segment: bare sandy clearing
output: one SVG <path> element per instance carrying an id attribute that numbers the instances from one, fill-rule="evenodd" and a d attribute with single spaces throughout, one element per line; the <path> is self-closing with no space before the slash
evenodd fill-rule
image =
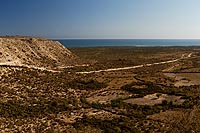
<path id="1" fill-rule="evenodd" d="M 124 101 L 124 102 L 129 103 L 141 105 L 150 105 L 161 104 L 163 100 L 165 100 L 169 102 L 171 102 L 172 100 L 173 104 L 181 104 L 186 100 L 182 99 L 181 100 L 181 96 L 177 96 L 173 95 L 161 94 L 158 98 L 157 93 L 156 93 L 154 94 L 147 95 L 142 98 L 133 98 L 125 100 Z"/>
<path id="2" fill-rule="evenodd" d="M 96 93 L 93 95 L 87 98 L 87 101 L 92 103 L 93 102 L 106 103 L 110 102 L 110 101 L 118 98 L 122 98 L 127 97 L 132 95 L 127 92 L 122 90 L 109 90 L 111 91 L 105 90 L 105 91 L 97 93 Z"/>
<path id="3" fill-rule="evenodd" d="M 164 75 L 169 77 L 171 78 L 175 78 L 173 79 L 177 80 L 174 85 L 177 87 L 182 86 L 187 86 L 196 85 L 200 85 L 200 73 L 164 73 Z"/>

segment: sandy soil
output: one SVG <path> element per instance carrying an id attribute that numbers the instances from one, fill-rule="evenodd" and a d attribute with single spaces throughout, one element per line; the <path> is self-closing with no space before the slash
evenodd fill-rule
<path id="1" fill-rule="evenodd" d="M 163 100 L 165 100 L 169 102 L 172 101 L 174 105 L 175 104 L 182 104 L 185 100 L 183 99 L 179 99 L 182 97 L 180 96 L 169 95 L 163 94 L 162 95 L 158 97 L 156 92 L 155 94 L 153 94 L 147 95 L 142 98 L 135 98 L 124 100 L 124 102 L 135 104 L 142 105 L 150 105 L 161 104 Z"/>
<path id="2" fill-rule="evenodd" d="M 172 78 L 174 78 L 176 81 L 174 85 L 177 87 L 182 86 L 187 86 L 196 85 L 200 85 L 200 73 L 164 73 L 165 76 Z"/>

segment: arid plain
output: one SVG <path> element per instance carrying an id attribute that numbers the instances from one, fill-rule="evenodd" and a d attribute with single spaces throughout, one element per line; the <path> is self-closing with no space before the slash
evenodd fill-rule
<path id="1" fill-rule="evenodd" d="M 56 42 L 50 41 L 32 38 L 17 38 L 17 42 L 21 44 L 21 47 L 7 45 L 1 49 L 0 54 L 2 63 L 0 69 L 0 130 L 3 132 L 90 132 L 191 132 L 200 132 L 200 123 L 199 119 L 200 113 L 200 47 L 105 47 L 71 48 L 67 49 L 56 43 L 55 48 L 52 44 Z M 17 49 L 16 56 L 9 54 Z M 47 44 L 52 46 L 49 50 L 45 48 Z M 6 62 L 12 62 L 13 60 L 14 64 L 10 63 L 6 64 Z M 37 46 L 37 49 L 29 46 Z M 12 40 L 7 40 L 7 44 Z M 65 50 L 61 53 L 59 50 Z M 18 62 L 14 62 L 16 58 Z"/>

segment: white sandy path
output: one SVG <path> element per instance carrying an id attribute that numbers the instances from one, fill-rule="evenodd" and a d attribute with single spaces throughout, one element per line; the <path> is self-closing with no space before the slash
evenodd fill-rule
<path id="1" fill-rule="evenodd" d="M 60 72 L 58 71 L 57 71 L 49 69 L 43 67 L 39 67 L 26 65 L 20 64 L 21 65 L 14 63 L 16 62 L 3 62 L 5 63 L 0 63 L 0 66 L 4 66 L 15 67 L 25 67 L 39 70 L 43 71 L 56 72 Z"/>
<path id="2" fill-rule="evenodd" d="M 17 67 L 25 67 L 33 69 L 41 70 L 42 71 L 57 72 L 61 72 L 61 71 L 49 69 L 43 67 L 39 67 L 30 65 L 24 65 L 20 63 L 16 62 L 18 61 L 14 61 L 12 62 L 6 62 L 0 63 L 0 66 L 4 66 Z M 82 66 L 80 67 L 89 66 L 89 64 L 85 64 L 81 65 L 68 66 L 58 67 L 61 69 L 68 68 L 78 67 Z"/>
<path id="3" fill-rule="evenodd" d="M 182 55 L 181 58 L 167 61 L 160 62 L 148 64 L 142 65 L 133 66 L 127 67 L 118 68 L 114 68 L 102 70 L 93 71 L 81 72 L 77 72 L 77 74 L 88 74 L 92 73 L 107 72 L 112 71 L 127 70 L 132 69 L 139 68 L 147 66 L 157 65 L 162 64 L 166 64 L 176 62 L 180 60 L 181 59 L 190 58 L 192 54 L 191 52 L 190 54 L 188 54 L 185 58 L 184 56 L 185 54 Z"/>
<path id="4" fill-rule="evenodd" d="M 118 68 L 114 68 L 102 70 L 93 71 L 77 72 L 77 74 L 88 74 L 93 73 L 106 72 L 113 71 L 126 70 L 139 68 L 147 66 L 157 65 L 162 64 L 166 64 L 174 62 L 176 62 L 181 59 L 190 58 L 192 54 L 193 53 L 188 54 L 188 56 L 184 57 L 186 55 L 184 54 L 180 57 L 182 58 L 166 61 L 154 63 L 149 64 L 141 65 L 126 67 Z M 5 63 L 0 63 L 0 66 L 4 65 L 11 66 L 26 67 L 40 70 L 45 71 L 55 72 L 59 72 L 61 71 L 57 71 L 41 67 L 30 66 L 26 65 L 17 65 L 16 62 L 3 62 Z M 72 68 L 78 66 L 88 66 L 88 64 L 84 64 L 82 65 L 77 65 L 71 66 L 59 67 L 62 68 Z"/>

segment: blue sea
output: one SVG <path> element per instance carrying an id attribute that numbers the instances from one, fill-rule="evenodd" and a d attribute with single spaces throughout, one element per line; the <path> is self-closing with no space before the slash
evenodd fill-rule
<path id="1" fill-rule="evenodd" d="M 58 41 L 64 45 L 66 47 L 95 47 L 112 46 L 200 46 L 200 39 L 66 39 L 64 40 L 56 40 Z"/>

